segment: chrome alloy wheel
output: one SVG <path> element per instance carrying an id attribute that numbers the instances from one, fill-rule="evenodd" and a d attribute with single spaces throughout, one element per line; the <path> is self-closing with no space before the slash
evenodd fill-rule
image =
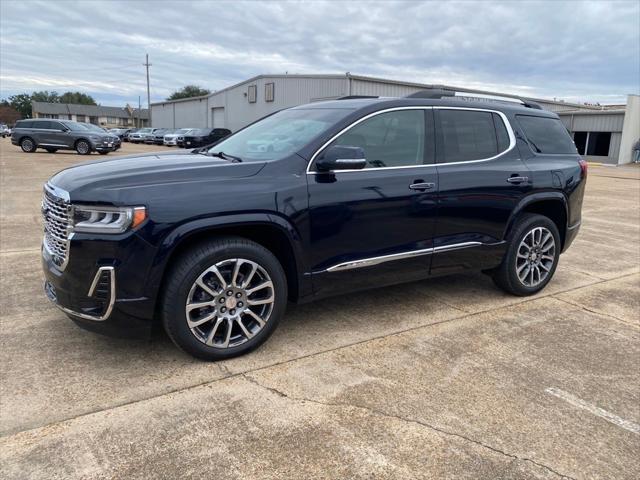
<path id="1" fill-rule="evenodd" d="M 535 227 L 525 235 L 519 245 L 516 258 L 516 272 L 519 279 L 522 284 L 527 287 L 535 287 L 545 281 L 552 269 L 556 255 L 556 248 L 554 236 L 546 227 Z"/>
<path id="2" fill-rule="evenodd" d="M 80 154 L 86 154 L 89 152 L 89 148 L 90 148 L 87 142 L 83 141 L 82 141 L 77 144 L 77 149 Z"/>
<path id="3" fill-rule="evenodd" d="M 22 147 L 26 152 L 30 152 L 34 150 L 34 144 L 32 140 L 28 138 L 27 138 L 23 140 L 22 141 Z"/>
<path id="4" fill-rule="evenodd" d="M 266 270 L 257 263 L 246 259 L 236 258 L 221 261 L 206 269 L 195 281 L 188 294 L 185 308 L 186 320 L 191 331 L 198 340 L 209 346 L 222 349 L 238 346 L 248 341 L 261 331 L 269 319 L 274 307 L 275 295 L 274 285 Z"/>

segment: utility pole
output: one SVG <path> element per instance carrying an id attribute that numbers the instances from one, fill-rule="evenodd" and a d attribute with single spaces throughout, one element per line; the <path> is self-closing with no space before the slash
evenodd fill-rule
<path id="1" fill-rule="evenodd" d="M 146 54 L 146 62 L 143 64 L 146 68 L 147 93 L 148 107 L 149 122 L 148 124 L 149 128 L 152 124 L 151 114 L 150 95 L 150 89 L 149 72 L 149 68 L 151 65 L 149 62 L 149 56 L 150 55 Z"/>
<path id="2" fill-rule="evenodd" d="M 136 123 L 136 128 L 140 128 L 140 124 L 141 106 L 141 98 L 139 95 L 138 109 Z"/>

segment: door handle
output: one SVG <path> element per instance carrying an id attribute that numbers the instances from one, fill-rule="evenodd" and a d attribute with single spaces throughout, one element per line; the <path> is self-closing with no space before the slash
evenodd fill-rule
<path id="1" fill-rule="evenodd" d="M 527 176 L 512 176 L 507 179 L 507 182 L 517 184 L 525 182 L 529 182 L 527 181 L 529 180 Z"/>
<path id="2" fill-rule="evenodd" d="M 423 191 L 432 189 L 435 187 L 435 183 L 431 183 L 419 182 L 421 183 L 416 183 L 409 185 L 409 188 L 413 190 L 419 191 Z"/>

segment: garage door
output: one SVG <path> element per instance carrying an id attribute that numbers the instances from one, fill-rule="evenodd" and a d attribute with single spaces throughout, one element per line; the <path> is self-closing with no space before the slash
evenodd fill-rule
<path id="1" fill-rule="evenodd" d="M 212 111 L 212 128 L 222 128 L 226 127 L 225 122 L 224 107 L 215 107 L 211 109 Z"/>

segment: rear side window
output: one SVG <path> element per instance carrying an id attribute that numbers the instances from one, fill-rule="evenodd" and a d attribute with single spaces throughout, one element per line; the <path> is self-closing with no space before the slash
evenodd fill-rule
<path id="1" fill-rule="evenodd" d="M 492 157 L 508 148 L 508 135 L 501 118 L 497 116 L 497 122 L 505 131 L 500 134 L 500 142 L 504 148 L 499 149 L 499 136 L 496 131 L 493 114 L 488 112 L 461 110 L 448 110 L 444 109 L 438 111 L 440 120 L 439 125 L 440 130 L 439 141 L 439 156 L 441 163 L 449 163 L 483 159 Z M 506 134 L 506 146 L 504 139 Z"/>
<path id="2" fill-rule="evenodd" d="M 53 122 L 45 120 L 44 121 L 40 121 L 34 122 L 34 124 L 33 128 L 44 129 L 51 129 L 53 128 L 52 124 Z"/>
<path id="3" fill-rule="evenodd" d="M 559 119 L 544 117 L 521 115 L 517 115 L 518 121 L 523 129 L 529 144 L 533 151 L 537 153 L 548 154 L 573 154 L 577 153 L 575 146 L 567 130 Z"/>
<path id="4" fill-rule="evenodd" d="M 16 128 L 32 128 L 34 122 L 32 121 L 24 120 L 26 121 L 18 121 L 16 124 Z"/>

